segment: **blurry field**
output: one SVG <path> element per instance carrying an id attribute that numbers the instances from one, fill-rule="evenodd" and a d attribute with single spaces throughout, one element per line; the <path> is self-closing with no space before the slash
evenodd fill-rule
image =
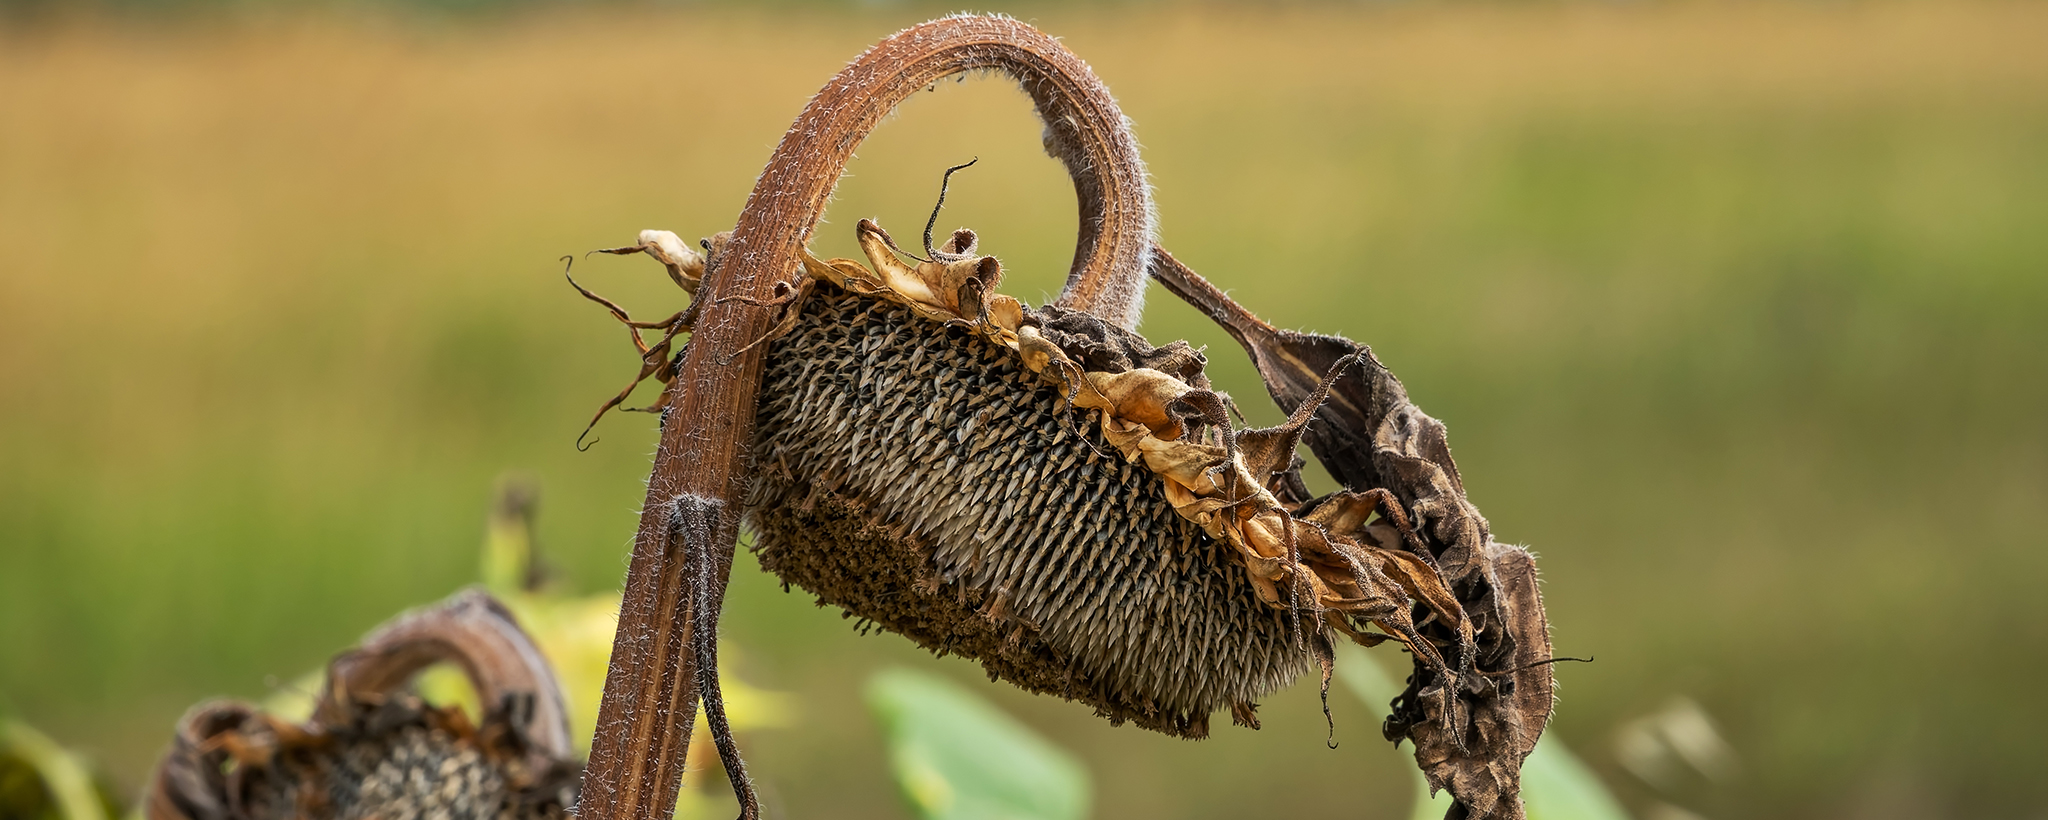
<path id="1" fill-rule="evenodd" d="M 1712 818 L 2043 818 L 2048 636 L 2048 156 L 2048 6 L 1830 3 L 1796 5 L 1404 6 L 1236 11 L 1158 6 L 1026 14 L 1092 62 L 1136 121 L 1157 186 L 1167 246 L 1273 321 L 1370 342 L 1428 411 L 1445 420 L 1471 492 L 1499 535 L 1540 553 L 1559 652 L 1599 659 L 1563 668 L 1555 726 L 1645 816 L 1673 804 Z M 0 29 L 0 699 L 59 739 L 85 747 L 135 787 L 183 707 L 207 695 L 262 696 L 391 614 L 469 582 L 493 477 L 517 468 L 542 482 L 542 544 L 575 587 L 600 590 L 620 580 L 654 434 L 648 416 L 608 418 L 588 454 L 570 446 L 589 413 L 636 369 L 622 331 L 562 283 L 557 258 L 667 227 L 692 238 L 729 227 L 770 148 L 807 96 L 860 48 L 918 17 L 905 11 L 745 13 L 603 7 L 428 21 L 364 14 L 139 21 L 76 19 Z M 1226 727 L 1200 745 L 1107 726 L 1082 707 L 981 684 L 980 690 L 1088 761 L 1100 817 L 1405 817 L 1406 776 L 1368 708 L 1335 702 L 1340 750 L 1326 751 L 1312 684 L 1274 698 L 1260 733 Z M 915 234 L 946 165 L 982 158 L 955 179 L 944 226 L 971 224 L 1029 301 L 1056 288 L 1072 250 L 1073 197 L 1015 89 L 975 80 L 916 98 L 862 152 L 815 246 L 848 256 L 856 217 Z M 741 559 L 726 624 L 741 676 L 799 697 L 803 724 L 751 738 L 751 764 L 786 817 L 901 817 L 858 687 L 871 668 L 898 662 L 978 681 L 971 664 L 933 660 L 896 636 L 864 637 Z M 1700 702 L 1740 761 L 1720 782 L 1689 773 L 1652 785 L 1621 764 L 1626 725 L 1679 697 Z M 1207 342 L 1223 387 L 1253 405 L 1263 394 L 1229 340 L 1155 288 L 1146 333 Z M 654 317 L 683 303 L 652 261 L 606 257 L 578 263 L 582 281 Z"/>

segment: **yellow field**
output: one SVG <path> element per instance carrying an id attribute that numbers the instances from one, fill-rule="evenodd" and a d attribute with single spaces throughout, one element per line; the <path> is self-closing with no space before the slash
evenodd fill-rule
<path id="1" fill-rule="evenodd" d="M 1600 660 L 1565 670 L 1557 731 L 1642 810 L 1670 803 L 1713 817 L 2000 817 L 2037 809 L 2048 607 L 2038 592 L 2048 511 L 2048 6 L 2017 3 L 1698 4 L 1046 8 L 1026 15 L 1092 62 L 1134 118 L 1158 189 L 1166 246 L 1272 320 L 1368 341 L 1450 431 L 1474 498 L 1499 534 L 1541 554 L 1559 651 Z M 591 411 L 635 371 L 623 333 L 561 283 L 559 258 L 665 227 L 692 238 L 728 228 L 768 152 L 810 92 L 870 42 L 919 18 L 903 11 L 722 12 L 604 6 L 451 20 L 340 12 L 158 20 L 76 17 L 0 30 L 0 698 L 58 738 L 89 748 L 134 786 L 183 707 L 206 695 L 260 696 L 399 609 L 436 598 L 473 576 L 475 536 L 495 474 L 522 468 L 543 482 L 543 544 L 576 587 L 617 584 L 653 439 L 646 416 L 608 418 L 591 453 L 570 446 Z M 1337 703 L 1339 751 L 1327 752 L 1311 685 L 1269 704 L 1265 728 L 1193 745 L 1109 727 L 1072 705 L 984 689 L 1090 762 L 1101 817 L 1405 816 L 1405 780 L 1369 709 Z M 1007 270 L 1006 291 L 1037 302 L 1063 279 L 1075 218 L 1070 186 L 1046 156 L 1022 94 L 979 79 L 914 99 L 863 150 L 815 243 L 823 255 L 851 255 L 855 218 L 915 234 L 947 165 L 982 158 L 955 178 L 944 222 L 973 226 Z M 863 639 L 741 558 L 727 627 L 750 680 L 797 695 L 807 722 L 751 744 L 768 796 L 792 817 L 900 816 L 855 684 L 885 661 L 978 675 L 891 637 Z M 1614 756 L 1618 728 L 1680 694 L 1704 703 L 1744 760 L 1736 781 L 1640 782 Z M 1156 290 L 1145 332 L 1207 343 L 1223 386 L 1251 406 L 1263 395 L 1230 340 Z M 581 281 L 655 317 L 683 304 L 651 262 L 604 257 L 577 263 Z"/>

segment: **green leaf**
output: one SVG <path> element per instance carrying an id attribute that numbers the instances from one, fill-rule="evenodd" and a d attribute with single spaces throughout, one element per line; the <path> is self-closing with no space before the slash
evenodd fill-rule
<path id="1" fill-rule="evenodd" d="M 1629 816 L 1600 780 L 1556 737 L 1546 737 L 1540 741 L 1524 763 L 1522 771 L 1525 807 L 1529 820 L 1629 820 Z"/>
<path id="2" fill-rule="evenodd" d="M 1598 778 L 1557 738 L 1546 734 L 1523 764 L 1523 798 L 1528 820 L 1629 820 L 1629 816 Z M 1375 709 L 1386 710 L 1404 687 L 1364 648 L 1343 645 L 1339 648 L 1337 676 L 1351 692 Z M 1440 820 L 1453 803 L 1447 793 L 1430 794 L 1429 784 L 1418 767 L 1409 766 L 1415 788 L 1416 800 L 1411 815 L 1412 820 Z"/>
<path id="3" fill-rule="evenodd" d="M 85 761 L 28 725 L 0 716 L 0 817 L 35 817 L 53 820 L 105 820 L 114 813 L 108 796 Z"/>
<path id="4" fill-rule="evenodd" d="M 1339 645 L 1338 650 L 1336 677 L 1354 695 L 1381 714 L 1388 710 L 1392 701 L 1401 694 L 1404 686 L 1363 648 L 1351 645 Z M 1441 820 L 1454 803 L 1447 792 L 1432 796 L 1428 782 L 1420 769 L 1411 763 L 1404 766 L 1411 778 L 1415 800 L 1410 813 L 1411 820 Z"/>
<path id="5" fill-rule="evenodd" d="M 956 684 L 933 676 L 892 668 L 878 673 L 867 686 L 868 705 L 883 725 L 889 747 L 890 762 L 905 797 L 919 817 L 928 820 L 1063 820 L 1085 817 L 1090 797 L 1087 773 L 1072 756 Z"/>

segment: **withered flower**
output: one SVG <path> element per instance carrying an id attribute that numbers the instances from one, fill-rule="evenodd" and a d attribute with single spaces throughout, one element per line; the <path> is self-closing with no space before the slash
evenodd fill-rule
<path id="1" fill-rule="evenodd" d="M 632 330 L 644 378 L 662 380 L 663 431 L 637 540 L 581 814 L 588 819 L 662 818 L 673 801 L 699 697 L 746 818 L 759 809 L 725 723 L 716 683 L 716 623 L 741 524 L 753 529 L 762 566 L 833 605 L 935 651 L 977 659 L 994 679 L 1089 704 L 1110 721 L 1202 738 L 1216 709 L 1256 729 L 1256 701 L 1318 666 L 1327 696 L 1334 640 L 1402 645 L 1415 667 L 1384 728 L 1389 739 L 1412 741 L 1423 773 L 1457 799 L 1453 817 L 1521 817 L 1519 769 L 1551 714 L 1550 645 L 1530 554 L 1496 542 L 1465 494 L 1440 423 L 1419 411 L 1368 348 L 1345 339 L 1274 330 L 1153 244 L 1151 199 L 1128 122 L 1087 67 L 1048 36 L 1006 17 L 957 16 L 911 27 L 868 50 L 817 93 L 777 148 L 733 230 L 702 243 L 703 257 L 662 231 L 613 252 L 654 254 L 696 301 L 668 320 L 641 324 L 590 292 Z M 987 69 L 1017 78 L 1046 124 L 1046 147 L 1073 175 L 1083 218 L 1068 284 L 1054 304 L 1033 309 L 997 292 L 1002 266 L 964 229 L 909 263 L 887 232 L 863 219 L 856 230 L 866 261 L 815 259 L 804 247 L 850 154 L 894 104 L 940 77 Z M 1198 307 L 1242 342 L 1288 421 L 1271 429 L 1240 429 L 1203 373 L 1205 358 L 1181 341 L 1156 347 L 1133 331 L 1147 275 Z M 1305 443 L 1346 489 L 1312 499 L 1299 478 L 1298 444 Z"/>
<path id="2" fill-rule="evenodd" d="M 450 818 L 454 820 L 561 820 L 574 804 L 581 768 L 574 759 L 564 703 L 552 669 L 506 609 L 484 592 L 473 590 L 392 621 L 331 662 L 311 720 L 292 722 L 240 702 L 218 701 L 197 705 L 182 719 L 171 750 L 158 765 L 144 808 L 148 820 L 280 820 L 284 818 Z M 436 663 L 454 664 L 466 674 L 484 709 L 478 722 L 457 708 L 428 705 L 406 689 L 415 674 Z"/>

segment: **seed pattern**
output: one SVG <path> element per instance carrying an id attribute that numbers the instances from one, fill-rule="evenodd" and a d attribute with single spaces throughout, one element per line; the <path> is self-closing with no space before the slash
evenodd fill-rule
<path id="1" fill-rule="evenodd" d="M 1175 735 L 1201 738 L 1215 708 L 1252 702 L 1296 679 L 1311 659 L 1296 643 L 1285 613 L 1260 603 L 1237 561 L 1168 503 L 1155 475 L 1114 455 L 1089 413 L 1066 408 L 1057 392 L 1019 364 L 1015 353 L 963 330 L 913 316 L 903 306 L 819 284 L 792 332 L 775 342 L 766 362 L 753 449 L 756 476 L 747 503 L 756 552 L 765 569 L 856 616 L 905 635 L 936 653 L 976 657 L 994 679 L 1092 704 L 1102 716 Z"/>
<path id="2" fill-rule="evenodd" d="M 513 781 L 534 780 L 515 755 L 501 753 L 502 738 L 478 733 L 458 714 L 428 706 L 408 695 L 378 704 L 361 704 L 355 720 L 320 737 L 293 736 L 270 747 L 275 751 L 267 760 L 240 763 L 228 777 L 222 800 L 209 802 L 217 809 L 193 814 L 227 820 L 303 817 L 366 820 L 562 820 L 574 798 L 574 771 L 551 775 L 540 788 L 523 788 Z M 273 737 L 262 720 L 250 720 L 236 737 L 243 739 Z"/>
<path id="3" fill-rule="evenodd" d="M 381 737 L 341 746 L 333 754 L 300 762 L 301 766 L 279 767 L 256 794 L 254 817 L 289 817 L 312 796 L 303 792 L 316 787 L 338 820 L 379 817 L 397 820 L 444 818 L 451 820 L 510 820 L 525 816 L 510 797 L 503 775 L 475 749 L 442 732 L 416 725 Z"/>

